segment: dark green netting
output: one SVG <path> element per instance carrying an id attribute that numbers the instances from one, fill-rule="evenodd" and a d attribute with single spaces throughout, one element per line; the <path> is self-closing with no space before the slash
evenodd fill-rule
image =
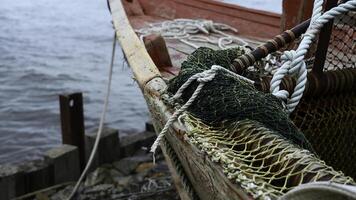
<path id="1" fill-rule="evenodd" d="M 288 114 L 286 113 L 280 100 L 271 94 L 258 91 L 254 86 L 232 75 L 222 71 L 218 71 L 214 79 L 206 84 L 192 105 L 188 108 L 188 112 L 202 120 L 205 123 L 215 126 L 230 122 L 239 121 L 247 119 L 259 122 L 271 129 L 300 147 L 310 150 L 314 152 L 310 144 L 289 118 Z M 231 62 L 237 57 L 243 54 L 243 50 L 239 48 L 235 48 L 223 50 L 214 50 L 205 47 L 201 47 L 191 54 L 186 61 L 183 62 L 179 75 L 169 82 L 168 93 L 175 94 L 178 89 L 194 74 L 210 69 L 212 65 L 219 65 L 228 69 Z M 195 82 L 185 90 L 179 103 L 184 104 L 191 96 L 199 83 Z"/>

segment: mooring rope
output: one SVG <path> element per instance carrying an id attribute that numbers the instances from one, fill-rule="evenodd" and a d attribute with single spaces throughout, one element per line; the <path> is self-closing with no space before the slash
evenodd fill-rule
<path id="1" fill-rule="evenodd" d="M 196 42 L 209 43 L 215 45 L 222 49 L 230 48 L 232 44 L 239 45 L 237 46 L 247 47 L 248 43 L 243 39 L 226 33 L 223 31 L 231 31 L 237 33 L 238 30 L 228 25 L 214 22 L 210 20 L 178 19 L 167 21 L 149 24 L 149 27 L 145 27 L 140 29 L 134 30 L 140 34 L 140 40 L 143 41 L 143 38 L 151 34 L 157 33 L 166 39 L 176 39 L 196 49 L 200 47 L 192 42 Z M 206 36 L 196 35 L 198 33 L 203 33 L 207 35 L 214 32 L 217 39 L 212 39 Z"/>
<path id="2" fill-rule="evenodd" d="M 189 78 L 178 90 L 171 100 L 174 101 L 182 96 L 183 93 L 185 89 L 189 87 L 193 81 L 197 81 L 199 84 L 192 95 L 189 99 L 182 107 L 177 110 L 171 115 L 161 131 L 157 137 L 151 148 L 150 152 L 154 154 L 160 142 L 168 130 L 169 128 L 180 115 L 187 110 L 190 105 L 193 104 L 194 101 L 197 97 L 205 84 L 206 83 L 211 81 L 214 79 L 217 72 L 219 70 L 223 71 L 232 75 L 244 81 L 254 84 L 255 83 L 251 80 L 230 71 L 218 65 L 213 65 L 210 69 L 194 75 Z"/>
<path id="3" fill-rule="evenodd" d="M 103 129 L 104 124 L 107 110 L 108 106 L 109 98 L 111 90 L 112 75 L 113 73 L 114 60 L 116 45 L 116 33 L 115 31 L 113 39 L 112 52 L 108 80 L 107 87 L 104 104 L 100 119 L 99 126 L 94 145 L 87 163 L 79 179 L 76 183 L 69 197 L 68 196 L 68 200 L 72 199 L 76 193 L 80 185 L 87 173 L 92 163 L 99 144 L 99 143 Z"/>
<path id="4" fill-rule="evenodd" d="M 296 50 L 285 51 L 281 58 L 283 63 L 281 67 L 278 68 L 271 81 L 270 88 L 271 93 L 277 97 L 287 102 L 286 107 L 287 112 L 290 113 L 294 110 L 299 103 L 305 89 L 307 81 L 307 69 L 305 61 L 305 56 L 313 41 L 324 25 L 326 23 L 332 20 L 336 17 L 347 12 L 356 8 L 356 0 L 351 0 L 345 3 L 339 5 L 322 14 L 323 0 L 315 0 L 314 2 L 313 13 L 311 18 L 311 22 L 308 29 L 304 35 L 301 42 Z M 284 90 L 280 90 L 280 85 L 282 80 L 287 74 L 291 75 L 296 73 L 297 77 L 296 85 L 293 92 L 290 96 L 288 91 Z"/>

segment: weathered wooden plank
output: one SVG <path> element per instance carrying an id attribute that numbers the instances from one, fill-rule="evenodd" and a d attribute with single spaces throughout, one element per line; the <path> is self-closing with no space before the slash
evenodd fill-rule
<path id="1" fill-rule="evenodd" d="M 144 11 L 148 15 L 157 16 L 168 19 L 182 18 L 201 19 L 208 19 L 230 25 L 238 29 L 240 34 L 254 38 L 269 38 L 280 33 L 280 14 L 272 13 L 247 8 L 232 4 L 228 4 L 221 1 L 203 0 L 139 0 Z"/>
<path id="2" fill-rule="evenodd" d="M 124 12 L 122 4 L 120 0 L 109 0 L 114 24 L 119 41 L 129 63 L 140 86 L 143 91 L 147 103 L 151 113 L 156 131 L 160 131 L 163 125 L 171 114 L 169 110 L 164 104 L 160 98 L 160 96 L 164 91 L 166 84 L 160 76 L 159 72 L 145 49 L 144 45 L 140 41 L 134 32 Z M 184 132 L 182 127 L 176 122 L 166 136 L 166 138 L 176 153 L 188 177 L 196 192 L 201 199 L 251 199 L 239 186 L 229 181 L 219 166 L 206 157 L 201 151 L 184 139 Z M 174 180 L 180 179 L 173 172 Z M 172 165 L 165 152 L 168 162 Z"/>
<path id="3" fill-rule="evenodd" d="M 73 93 L 71 94 L 59 95 L 60 111 L 61 121 L 62 139 L 62 143 L 77 146 L 79 151 L 79 158 L 80 162 L 81 170 L 84 169 L 85 163 L 85 158 L 84 135 L 84 121 L 83 104 L 83 100 L 82 93 Z"/>
<path id="4" fill-rule="evenodd" d="M 118 40 L 126 56 L 128 62 L 141 89 L 143 88 L 146 83 L 156 77 L 160 77 L 160 74 L 154 63 L 147 52 L 144 46 L 135 33 L 130 24 L 125 12 L 122 4 L 120 0 L 110 0 L 109 2 L 112 14 L 113 22 L 116 32 Z"/>
<path id="5" fill-rule="evenodd" d="M 101 135 L 96 153 L 94 157 L 93 162 L 90 168 L 90 171 L 103 164 L 110 163 L 111 163 L 120 159 L 120 147 L 119 132 L 117 129 L 113 129 L 108 127 L 104 127 Z M 93 148 L 94 148 L 95 141 L 97 136 L 97 131 L 95 131 L 91 133 L 86 133 L 85 138 L 86 161 L 88 161 Z"/>
<path id="6" fill-rule="evenodd" d="M 80 175 L 80 171 L 79 154 L 78 148 L 76 146 L 68 145 L 63 145 L 52 149 L 46 152 L 45 157 L 48 161 L 48 162 L 53 164 L 53 169 L 54 173 L 53 174 L 54 184 L 58 184 L 71 181 L 74 181 L 78 179 Z"/>

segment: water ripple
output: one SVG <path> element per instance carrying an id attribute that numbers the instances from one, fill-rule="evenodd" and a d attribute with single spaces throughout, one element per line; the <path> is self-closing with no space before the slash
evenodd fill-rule
<path id="1" fill-rule="evenodd" d="M 25 1 L 21 0 L 1 0 L 0 11 L 0 156 L 0 164 L 11 163 L 16 163 L 39 158 L 47 150 L 61 143 L 58 94 L 82 91 L 84 95 L 84 110 L 86 130 L 91 131 L 97 127 L 102 107 L 107 79 L 113 33 L 110 14 L 107 10 L 105 1 L 87 0 L 54 0 L 50 1 L 44 0 Z M 107 124 L 112 127 L 120 129 L 122 133 L 141 131 L 149 115 L 143 98 L 138 88 L 132 79 L 132 75 L 128 68 L 122 68 L 122 53 L 118 50 L 113 79 L 113 90 L 110 100 Z"/>

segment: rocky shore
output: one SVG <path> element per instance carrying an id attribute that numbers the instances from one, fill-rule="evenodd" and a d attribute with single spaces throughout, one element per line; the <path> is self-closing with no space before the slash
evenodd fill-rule
<path id="1" fill-rule="evenodd" d="M 176 192 L 167 166 L 161 155 L 157 157 L 158 160 L 156 164 L 152 164 L 152 156 L 143 150 L 139 150 L 133 156 L 124 158 L 116 162 L 109 164 L 104 164 L 89 174 L 80 188 L 75 198 L 79 200 L 100 200 L 104 199 L 131 200 L 145 200 L 147 199 L 154 200 L 171 199 L 169 200 L 179 199 L 179 196 Z M 45 198 L 43 199 L 60 200 L 66 199 L 73 187 L 73 183 L 63 189 L 56 191 L 45 191 L 48 193 L 41 193 Z"/>
<path id="2" fill-rule="evenodd" d="M 153 163 L 152 154 L 147 150 L 153 142 L 156 136 L 152 124 L 146 122 L 146 131 L 127 135 L 119 137 L 117 130 L 106 128 L 104 129 L 94 161 L 86 177 L 79 188 L 74 199 L 83 200 L 98 200 L 125 199 L 129 200 L 140 199 L 144 200 L 149 199 L 157 200 L 168 199 L 172 200 L 180 198 L 176 191 L 167 165 L 162 154 L 158 151 L 155 157 L 156 163 Z M 16 166 L 0 166 L 0 199 L 12 199 L 16 196 L 18 200 L 63 200 L 67 199 L 80 175 L 80 169 L 78 148 L 71 145 L 63 145 L 46 152 L 43 160 L 32 161 Z M 89 155 L 96 135 L 86 134 L 86 155 Z"/>

